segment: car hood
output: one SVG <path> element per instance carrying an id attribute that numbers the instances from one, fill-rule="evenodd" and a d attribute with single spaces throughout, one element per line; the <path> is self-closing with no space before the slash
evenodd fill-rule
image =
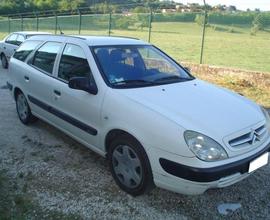
<path id="1" fill-rule="evenodd" d="M 264 120 L 263 116 L 259 108 L 256 104 L 241 96 L 228 90 L 221 88 L 200 80 L 197 79 L 185 82 L 170 84 L 159 86 L 148 87 L 132 89 L 120 89 L 116 91 L 138 103 L 159 113 L 178 124 L 185 129 L 200 132 L 220 140 L 226 136 L 246 128 Z"/>

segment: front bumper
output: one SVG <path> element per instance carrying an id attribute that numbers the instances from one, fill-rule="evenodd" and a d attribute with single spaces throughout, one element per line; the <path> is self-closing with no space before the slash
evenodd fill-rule
<path id="1" fill-rule="evenodd" d="M 241 159 L 236 158 L 224 164 L 221 163 L 217 166 L 197 168 L 201 166 L 192 167 L 192 161 L 197 162 L 198 158 L 185 158 L 160 150 L 152 149 L 149 155 L 151 159 L 151 164 L 153 172 L 154 181 L 157 186 L 178 193 L 192 195 L 202 194 L 207 190 L 211 188 L 220 188 L 229 186 L 242 180 L 250 175 L 248 171 L 250 162 L 254 160 L 270 150 L 270 144 L 269 141 L 257 151 L 253 153 L 250 152 L 248 156 Z M 189 166 L 182 164 L 188 162 Z"/>
<path id="2" fill-rule="evenodd" d="M 251 156 L 244 159 L 220 166 L 215 167 L 211 168 L 196 168 L 180 164 L 160 157 L 159 161 L 162 168 L 168 173 L 174 176 L 184 179 L 192 181 L 201 182 L 209 182 L 216 181 L 224 177 L 233 175 L 234 174 L 238 173 L 243 174 L 248 173 L 249 167 L 250 162 L 257 158 L 265 153 L 270 151 L 270 144 L 268 144 L 264 149 Z"/>

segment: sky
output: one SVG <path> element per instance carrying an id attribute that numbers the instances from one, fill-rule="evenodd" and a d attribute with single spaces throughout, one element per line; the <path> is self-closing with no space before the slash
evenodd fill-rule
<path id="1" fill-rule="evenodd" d="M 248 8 L 254 10 L 255 8 L 259 8 L 263 11 L 270 11 L 270 0 L 206 0 L 206 3 L 210 5 L 216 5 L 220 4 L 229 5 L 235 5 L 238 9 L 242 10 L 246 10 Z M 185 3 L 183 4 L 190 3 L 198 3 L 203 4 L 203 0 L 173 0 L 176 2 Z"/>

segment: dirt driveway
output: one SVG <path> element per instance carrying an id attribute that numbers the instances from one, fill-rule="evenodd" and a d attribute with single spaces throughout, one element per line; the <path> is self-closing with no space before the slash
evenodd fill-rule
<path id="1" fill-rule="evenodd" d="M 0 68 L 0 170 L 3 177 L 0 193 L 4 194 L 0 200 L 0 210 L 6 211 L 8 216 L 13 216 L 15 220 L 21 214 L 25 219 L 224 219 L 229 217 L 233 219 L 270 219 L 270 165 L 264 167 L 248 178 L 233 186 L 223 189 L 211 190 L 200 196 L 184 196 L 160 189 L 156 189 L 147 195 L 134 198 L 120 191 L 112 179 L 105 159 L 99 156 L 46 123 L 39 121 L 33 125 L 29 126 L 22 125 L 17 117 L 14 102 L 5 86 L 7 72 Z M 241 204 L 241 208 L 226 216 L 219 214 L 217 207 L 224 203 L 236 203 Z"/>

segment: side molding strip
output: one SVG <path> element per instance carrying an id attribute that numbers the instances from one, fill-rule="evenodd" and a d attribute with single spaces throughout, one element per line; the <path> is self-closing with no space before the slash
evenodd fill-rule
<path id="1" fill-rule="evenodd" d="M 90 134 L 95 136 L 98 133 L 96 129 L 90 126 L 89 126 L 82 122 L 70 116 L 63 112 L 58 110 L 53 107 L 48 105 L 37 99 L 32 96 L 28 95 L 28 97 L 29 101 L 36 105 L 44 110 L 45 110 L 63 120 L 84 131 Z"/>

